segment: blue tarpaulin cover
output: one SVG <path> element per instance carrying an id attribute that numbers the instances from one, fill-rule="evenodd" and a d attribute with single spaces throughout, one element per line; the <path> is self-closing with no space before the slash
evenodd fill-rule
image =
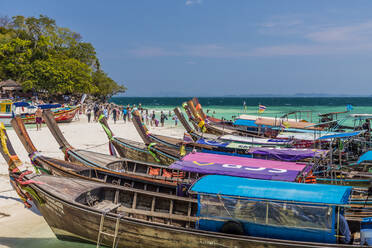
<path id="1" fill-rule="evenodd" d="M 372 160 L 372 151 L 369 151 L 360 156 L 357 162 L 357 164 L 360 164 L 362 162 Z"/>
<path id="2" fill-rule="evenodd" d="M 217 175 L 211 175 L 207 176 L 204 176 L 193 184 L 189 192 L 194 193 L 217 194 L 232 196 L 238 196 L 252 198 L 276 200 L 314 203 L 327 204 L 347 204 L 351 191 L 352 187 L 347 186 L 295 183 L 278 181 L 274 181 L 251 179 L 246 178 Z"/>
<path id="3" fill-rule="evenodd" d="M 39 108 L 44 109 L 58 108 L 61 107 L 61 104 L 44 104 L 42 105 L 38 105 Z"/>
<path id="4" fill-rule="evenodd" d="M 30 106 L 29 103 L 25 102 L 16 102 L 12 104 L 16 107 L 26 107 Z"/>
<path id="5" fill-rule="evenodd" d="M 357 131 L 355 132 L 348 132 L 332 135 L 326 135 L 319 138 L 317 139 L 320 140 L 324 139 L 341 138 L 346 138 L 359 135 L 363 132 L 361 131 Z"/>
<path id="6" fill-rule="evenodd" d="M 250 120 L 240 119 L 236 119 L 233 123 L 233 125 L 247 126 L 250 127 L 259 127 L 257 126 L 259 125 L 255 124 L 255 120 Z M 270 126 L 260 125 L 263 127 L 268 127 Z"/>
<path id="7" fill-rule="evenodd" d="M 259 127 L 255 124 L 255 120 L 249 120 L 237 119 L 232 123 L 235 125 L 247 126 L 254 127 Z"/>

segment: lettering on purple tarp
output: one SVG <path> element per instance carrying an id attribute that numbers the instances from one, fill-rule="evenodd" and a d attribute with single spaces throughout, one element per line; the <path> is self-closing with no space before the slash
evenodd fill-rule
<path id="1" fill-rule="evenodd" d="M 286 169 L 270 168 L 261 166 L 259 167 L 255 167 L 243 165 L 239 165 L 226 163 L 209 163 L 193 161 L 177 161 L 168 167 L 171 169 L 174 169 L 193 172 L 204 174 L 210 174 L 225 175 L 243 177 L 259 179 L 275 180 L 286 181 L 295 181 L 300 171 L 297 171 Z"/>
<path id="2" fill-rule="evenodd" d="M 288 171 L 286 169 L 282 169 L 272 168 L 269 169 L 265 167 L 259 167 L 253 168 L 241 165 L 229 164 L 224 164 L 206 163 L 202 163 L 195 161 L 193 161 L 193 163 L 199 166 L 206 166 L 211 165 L 220 166 L 223 168 L 236 169 L 240 169 L 252 171 L 263 171 L 267 170 L 267 172 L 272 173 L 284 173 Z"/>
<path id="3" fill-rule="evenodd" d="M 199 166 L 213 165 L 214 163 L 213 162 L 209 163 L 202 163 L 195 161 L 193 161 L 193 163 Z"/>
<path id="4" fill-rule="evenodd" d="M 273 169 L 267 171 L 274 173 L 284 173 L 288 171 L 285 169 L 277 169 L 273 168 Z"/>
<path id="5" fill-rule="evenodd" d="M 245 166 L 239 165 L 227 164 L 223 164 L 222 167 L 224 168 L 239 169 L 243 168 L 244 170 L 255 171 L 263 171 L 268 169 L 269 168 L 262 167 L 252 168 Z M 288 171 L 285 169 L 280 169 L 272 168 L 268 170 L 268 172 L 273 173 L 284 173 Z"/>

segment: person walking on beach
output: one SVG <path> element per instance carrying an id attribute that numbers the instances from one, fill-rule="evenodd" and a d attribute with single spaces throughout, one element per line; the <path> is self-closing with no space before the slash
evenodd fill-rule
<path id="1" fill-rule="evenodd" d="M 128 117 L 127 115 L 128 118 L 129 123 L 131 120 L 131 110 L 132 110 L 129 104 L 128 103 L 127 112 Z"/>
<path id="2" fill-rule="evenodd" d="M 126 123 L 127 117 L 127 108 L 124 107 L 123 110 L 123 117 L 124 123 Z"/>
<path id="3" fill-rule="evenodd" d="M 146 112 L 142 110 L 141 111 L 142 122 L 145 123 L 146 119 L 147 119 Z"/>
<path id="4" fill-rule="evenodd" d="M 178 118 L 175 114 L 173 117 L 174 123 L 175 121 L 175 126 L 179 125 L 178 124 Z"/>
<path id="5" fill-rule="evenodd" d="M 93 109 L 94 113 L 94 121 L 97 121 L 99 108 L 97 104 L 96 103 Z"/>
<path id="6" fill-rule="evenodd" d="M 164 111 L 161 111 L 160 122 L 161 122 L 161 126 L 164 127 L 164 122 L 166 118 L 168 120 L 167 116 L 162 112 Z"/>
<path id="7" fill-rule="evenodd" d="M 86 114 L 88 119 L 88 123 L 90 123 L 91 115 L 91 113 L 92 111 L 90 107 L 86 110 Z"/>
<path id="8" fill-rule="evenodd" d="M 107 120 L 108 118 L 108 112 L 107 108 L 104 108 L 103 111 L 103 113 L 106 118 Z"/>
<path id="9" fill-rule="evenodd" d="M 113 108 L 112 112 L 113 116 L 114 124 L 116 124 L 117 116 L 118 113 L 116 112 L 118 112 L 116 107 L 114 108 Z"/>
<path id="10" fill-rule="evenodd" d="M 42 111 L 40 107 L 38 107 L 35 113 L 35 119 L 37 130 L 37 131 L 41 130 L 42 118 Z"/>
<path id="11" fill-rule="evenodd" d="M 153 111 L 151 117 L 151 126 L 155 125 L 155 120 L 156 116 L 155 115 L 155 111 Z"/>
<path id="12" fill-rule="evenodd" d="M 149 114 L 147 108 L 145 111 L 145 120 L 143 121 L 146 121 L 146 125 L 149 125 L 149 118 L 150 120 Z"/>

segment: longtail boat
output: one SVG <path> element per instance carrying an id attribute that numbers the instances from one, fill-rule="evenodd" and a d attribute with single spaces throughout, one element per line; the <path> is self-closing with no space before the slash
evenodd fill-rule
<path id="1" fill-rule="evenodd" d="M 55 119 L 59 123 L 64 123 L 71 122 L 74 118 L 77 113 L 78 113 L 80 106 L 63 107 L 59 104 L 45 104 L 37 106 L 41 108 L 46 108 L 53 109 L 52 113 Z M 8 99 L 2 99 L 0 102 L 0 121 L 6 126 L 11 126 L 10 120 L 15 116 L 16 109 L 19 108 L 29 107 L 30 105 L 25 102 L 14 102 Z M 35 124 L 35 113 L 29 113 L 25 112 L 20 114 L 21 117 L 25 124 Z"/>
<path id="2" fill-rule="evenodd" d="M 51 111 L 56 122 L 59 123 L 67 123 L 71 122 L 74 118 L 76 114 L 78 114 L 80 107 L 81 106 L 75 106 L 73 107 L 59 108 L 52 111 Z M 21 117 L 25 124 L 35 124 L 35 114 L 30 114 L 32 115 L 21 115 Z M 45 123 L 44 119 L 43 122 L 44 123 Z"/>
<path id="3" fill-rule="evenodd" d="M 192 186 L 191 191 L 198 199 L 180 197 L 137 189 L 106 185 L 99 183 L 71 178 L 36 175 L 21 169 L 21 162 L 11 151 L 7 153 L 1 148 L 2 154 L 8 163 L 11 180 L 22 200 L 29 206 L 28 200 L 31 200 L 38 209 L 58 239 L 92 243 L 114 247 L 174 247 L 179 244 L 186 248 L 203 247 L 332 247 L 360 247 L 360 241 L 357 237 L 360 231 L 357 220 L 344 223 L 345 209 L 351 193 L 351 187 L 320 185 L 311 185 L 287 183 L 280 185 L 280 194 L 277 194 L 278 185 L 267 184 L 257 180 L 247 179 L 243 183 L 232 177 L 220 176 L 206 176 Z M 265 190 L 255 190 L 258 185 Z M 308 194 L 317 191 L 316 195 Z M 342 220 L 343 228 L 339 227 Z M 222 186 L 221 181 L 227 182 Z"/>
<path id="4" fill-rule="evenodd" d="M 316 163 L 313 167 L 314 179 L 317 183 L 328 184 L 335 184 L 368 187 L 370 186 L 371 174 L 364 168 L 356 168 L 356 166 L 344 166 L 340 168 L 336 165 L 329 165 L 327 158 L 327 156 L 332 156 L 326 150 L 314 149 L 308 149 L 302 148 L 298 149 L 290 148 L 255 147 L 247 146 L 241 143 L 238 143 L 241 148 L 245 147 L 254 157 L 284 160 L 289 161 L 301 160 L 301 156 L 304 159 L 313 155 Z M 198 132 L 189 125 L 186 119 L 178 108 L 175 108 L 174 111 L 178 118 L 194 141 L 200 140 L 204 136 L 209 138 L 207 139 L 218 139 L 218 136 Z M 246 137 L 240 137 L 234 136 L 233 139 L 246 139 Z M 332 135 L 336 135 L 339 133 L 329 133 Z M 229 142 L 227 138 L 224 142 Z M 344 135 L 348 135 L 348 133 L 343 133 Z M 324 136 L 325 139 L 330 136 Z M 226 136 L 220 136 L 225 138 Z M 186 109 L 185 108 L 187 114 L 187 107 Z"/>
<path id="5" fill-rule="evenodd" d="M 138 154 L 138 149 L 131 149 L 127 146 L 127 153 L 130 157 L 136 157 L 137 159 L 129 159 L 128 164 L 132 164 L 134 166 L 127 166 L 129 172 L 143 173 L 167 180 L 180 182 L 193 180 L 197 178 L 201 175 L 200 172 L 194 172 L 190 171 L 191 175 L 185 174 L 184 177 L 180 177 L 181 173 L 178 168 L 174 167 L 171 171 L 167 166 L 178 161 L 179 157 L 175 158 L 167 164 L 161 164 L 160 160 L 155 160 L 155 158 L 160 158 L 159 153 L 165 157 L 169 156 L 168 154 L 163 152 L 158 149 L 156 150 L 152 147 L 144 152 L 144 154 L 150 154 L 150 156 L 133 156 L 131 153 Z M 112 162 L 120 159 L 113 157 L 109 155 L 101 154 L 85 150 L 75 149 L 67 142 L 55 121 L 51 117 L 47 119 L 48 111 L 44 111 L 44 117 L 49 128 L 59 144 L 66 157 L 72 161 L 88 164 L 92 166 L 97 166 L 97 164 L 102 167 L 105 168 L 108 161 Z M 316 176 L 314 180 L 318 183 L 347 185 L 368 187 L 370 179 L 372 178 L 371 173 L 360 171 L 345 171 L 332 167 L 326 170 L 327 166 L 320 165 L 319 167 L 313 167 L 313 172 Z M 274 151 L 260 149 L 262 150 L 251 151 L 258 154 L 261 153 L 265 153 L 265 156 L 278 156 L 278 154 Z M 108 133 L 111 132 L 108 126 L 106 119 L 104 117 L 100 119 L 107 125 L 103 127 Z M 286 151 L 285 154 L 291 154 L 292 158 L 300 154 L 299 153 Z M 301 181 L 306 181 L 307 175 L 300 175 Z M 212 170 L 205 174 L 215 174 Z M 147 160 L 149 157 L 151 161 L 156 161 L 156 163 L 152 163 Z M 205 160 L 198 162 L 204 163 L 209 162 Z M 252 175 L 251 178 L 257 178 L 257 175 Z M 256 164 L 259 165 L 261 161 L 257 160 Z M 126 140 L 121 138 L 117 138 L 115 139 Z M 123 153 L 118 152 L 122 156 Z"/>
<path id="6" fill-rule="evenodd" d="M 303 156 L 304 159 L 313 155 L 317 162 L 312 168 L 313 176 L 311 176 L 306 173 L 301 175 L 298 180 L 304 182 L 304 181 L 315 182 L 323 184 L 331 184 L 346 185 L 364 187 L 369 187 L 372 174 L 368 172 L 357 170 L 352 171 L 352 168 L 348 168 L 347 170 L 343 170 L 333 165 L 331 166 L 326 164 L 327 160 L 325 159 L 326 151 L 317 149 L 313 150 L 307 149 L 298 149 L 294 150 L 288 149 L 265 149 L 265 147 L 258 148 L 244 147 L 244 145 L 240 144 L 240 148 L 244 148 L 249 149 L 250 153 L 259 158 L 281 159 L 288 161 L 295 161 Z M 185 157 L 179 157 L 171 164 L 171 169 L 183 170 L 200 173 L 200 171 L 187 170 L 186 168 L 174 166 L 175 165 L 181 163 Z M 156 154 L 160 153 L 169 155 L 169 153 L 162 147 L 154 149 L 157 146 L 155 142 L 150 144 L 154 146 L 153 152 Z M 210 163 L 205 155 L 201 164 Z M 173 149 L 174 153 L 179 150 L 172 147 L 168 147 L 168 151 Z M 255 164 L 259 165 L 263 160 L 257 160 Z M 213 170 L 213 168 L 206 168 L 209 166 L 204 166 L 205 170 Z M 146 135 L 146 131 L 142 130 L 143 137 Z M 215 172 L 209 172 L 208 174 L 215 174 Z M 257 178 L 256 175 L 250 178 Z M 142 126 L 137 126 L 142 129 Z M 242 138 L 249 138 L 247 137 L 239 137 Z M 201 161 L 195 161 L 198 163 Z M 106 124 L 108 129 L 107 121 Z M 236 176 L 240 176 L 235 174 L 234 174 Z"/>
<path id="7" fill-rule="evenodd" d="M 135 160 L 127 158 L 119 158 L 114 156 L 87 150 L 73 148 L 65 138 L 58 126 L 53 120 L 53 118 L 45 118 L 47 125 L 60 147 L 60 148 L 65 155 L 65 159 L 77 163 L 94 168 L 102 169 L 115 174 L 120 173 L 135 177 L 137 176 L 142 177 L 149 181 L 154 180 L 158 182 L 163 182 L 177 186 L 177 184 L 189 184 L 201 176 L 197 173 L 193 173 L 183 172 L 182 171 L 169 169 L 168 165 L 163 165 L 159 163 L 153 163 L 146 161 L 146 157 L 141 157 L 141 160 Z M 48 117 L 48 112 L 44 115 Z M 17 128 L 18 131 L 23 129 Z M 26 133 L 25 129 L 22 133 Z M 184 186 L 180 185 L 181 189 Z M 25 137 L 25 134 L 21 135 Z M 31 149 L 30 152 L 34 152 Z"/>
<path id="8" fill-rule="evenodd" d="M 319 149 L 295 148 L 289 148 L 277 147 L 274 142 L 270 143 L 261 138 L 252 138 L 235 136 L 229 135 L 217 136 L 209 134 L 201 133 L 191 127 L 183 114 L 179 108 L 175 108 L 174 112 L 186 131 L 189 136 L 195 142 L 199 142 L 211 140 L 213 145 L 215 141 L 220 141 L 220 143 L 224 144 L 228 143 L 228 148 L 242 149 L 249 150 L 245 153 L 253 154 L 251 155 L 260 157 L 269 158 L 274 158 L 282 160 L 291 161 L 296 161 L 312 157 L 324 157 L 328 151 Z M 280 138 L 278 141 L 282 141 Z M 297 144 L 292 144 L 295 146 Z M 290 144 L 288 141 L 288 145 Z M 279 155 L 282 154 L 283 156 Z"/>
<path id="9" fill-rule="evenodd" d="M 105 132 L 110 142 L 115 148 L 121 157 L 128 158 L 135 160 L 156 163 L 166 165 L 172 164 L 174 161 L 178 160 L 180 155 L 179 152 L 165 146 L 161 146 L 161 150 L 156 148 L 162 145 L 153 143 L 146 145 L 142 143 L 131 141 L 124 138 L 114 136 L 114 135 L 108 124 L 106 117 L 101 114 L 98 120 Z"/>
<path id="10" fill-rule="evenodd" d="M 151 163 L 166 165 L 173 163 L 177 158 L 171 158 L 168 156 L 164 156 L 161 154 L 156 154 L 152 152 L 151 147 L 144 145 L 143 143 L 132 141 L 122 138 L 115 137 L 112 132 L 108 125 L 106 120 L 103 115 L 100 115 L 99 121 L 108 137 L 111 144 L 115 147 L 119 154 L 122 158 L 126 158 L 132 160 L 141 161 L 145 161 Z M 58 124 L 54 121 L 50 111 L 44 111 L 43 114 L 44 119 L 49 129 L 56 140 L 60 146 L 60 148 L 65 154 L 70 155 L 72 154 L 71 150 L 74 150 L 72 146 L 67 142 L 58 126 Z"/>
<path id="11" fill-rule="evenodd" d="M 206 136 L 211 139 L 221 139 L 234 142 L 252 143 L 257 145 L 272 146 L 276 144 L 271 141 L 282 142 L 292 143 L 290 146 L 297 148 L 316 148 L 328 144 L 329 142 L 325 140 L 316 143 L 316 139 L 322 136 L 331 133 L 329 132 L 314 130 L 299 129 L 293 128 L 285 128 L 279 120 L 277 127 L 273 126 L 274 127 L 255 124 L 255 120 L 246 120 L 238 119 L 235 121 L 239 126 L 245 125 L 252 128 L 247 128 L 245 131 L 246 135 L 239 135 L 239 133 L 229 132 L 215 132 L 209 130 L 213 130 L 213 124 L 212 129 L 208 123 L 208 120 L 204 121 L 196 111 L 192 99 L 182 105 L 190 121 L 194 126 L 198 133 L 191 134 L 189 135 L 195 136 L 199 133 L 199 136 Z M 194 112 L 190 110 L 194 108 Z M 265 139 L 265 137 L 269 137 L 269 139 Z M 253 116 L 255 118 L 259 117 Z M 275 122 L 275 118 L 273 118 Z"/>
<path id="12" fill-rule="evenodd" d="M 203 118 L 198 112 L 192 100 L 188 100 L 186 104 L 183 104 L 183 107 L 187 109 L 186 113 L 189 115 L 190 121 L 194 123 L 194 126 L 198 128 L 203 132 L 216 135 L 235 134 L 241 134 L 240 132 L 233 130 L 222 128 L 215 126 L 211 125 L 205 120 Z"/>
<path id="13" fill-rule="evenodd" d="M 196 128 L 198 130 L 217 135 L 224 135 L 225 139 L 239 139 L 236 136 L 271 137 L 269 138 L 288 139 L 293 140 L 293 146 L 297 148 L 312 148 L 316 147 L 315 140 L 321 136 L 333 133 L 328 131 L 323 131 L 325 124 L 323 123 L 316 124 L 297 119 L 289 119 L 287 115 L 278 118 L 257 116 L 253 115 L 241 115 L 232 123 L 221 120 L 208 116 L 204 113 L 200 104 L 197 98 L 194 98 L 183 104 L 183 106 L 190 120 Z M 223 132 L 215 132 L 216 128 L 221 130 L 222 127 Z M 328 143 L 324 139 L 321 144 Z M 231 130 L 230 133 L 224 130 Z M 245 137 L 240 137 L 240 139 L 245 139 Z"/>
<path id="14" fill-rule="evenodd" d="M 259 143 L 269 139 L 262 139 L 265 137 L 275 138 L 279 132 L 275 130 L 273 134 L 271 129 L 270 132 L 266 134 L 255 131 L 250 131 L 248 130 L 243 133 L 236 130 L 232 130 L 219 127 L 211 125 L 210 124 L 207 119 L 205 121 L 197 111 L 192 100 L 190 100 L 187 102 L 182 104 L 182 106 L 185 110 L 190 122 L 194 125 L 195 129 L 204 136 L 205 134 L 212 135 L 217 138 L 224 137 L 233 141 L 236 139 L 242 139 L 247 138 L 248 143 L 250 139 L 256 139 Z M 282 139 L 282 141 L 289 140 L 287 139 Z"/>
<path id="15" fill-rule="evenodd" d="M 100 168 L 108 169 L 110 166 L 97 162 L 97 157 L 103 157 L 116 161 L 120 165 L 126 163 L 122 172 L 128 173 L 133 173 L 137 175 L 147 176 L 151 178 L 187 184 L 203 175 L 210 174 L 217 174 L 226 175 L 275 180 L 296 181 L 305 181 L 310 168 L 304 164 L 292 163 L 277 161 L 270 161 L 264 160 L 230 156 L 216 154 L 200 153 L 192 153 L 182 158 L 182 160 L 174 163 L 170 167 L 149 163 L 145 161 L 122 160 L 111 156 L 93 152 L 76 149 L 72 148 L 66 140 L 57 125 L 52 129 L 59 132 L 57 141 L 61 144 L 61 147 L 69 147 L 67 158 L 73 161 Z M 183 166 L 184 163 L 189 164 L 192 159 L 193 165 L 202 164 L 214 164 L 214 166 L 204 166 L 202 171 L 193 170 L 187 166 Z M 230 168 L 220 163 L 215 162 L 218 160 L 228 161 L 231 164 Z M 242 171 L 238 170 L 238 167 L 242 167 Z M 218 167 L 221 169 L 216 169 Z"/>
<path id="16" fill-rule="evenodd" d="M 213 126 L 221 127 L 233 130 L 244 132 L 249 132 L 249 128 L 259 129 L 261 125 L 263 127 L 268 127 L 283 126 L 305 130 L 324 130 L 325 123 L 316 124 L 308 122 L 304 120 L 300 119 L 289 119 L 288 116 L 296 114 L 300 111 L 295 111 L 288 113 L 278 118 L 257 116 L 253 115 L 240 115 L 234 122 L 226 121 L 206 115 L 203 110 L 201 105 L 196 97 L 194 97 L 188 102 L 188 106 L 193 109 L 191 112 L 196 119 L 198 117 Z M 241 129 L 242 123 L 245 128 Z M 312 112 L 310 111 L 302 111 L 305 112 Z M 243 123 L 241 122 L 238 121 L 243 121 Z"/>
<path id="17" fill-rule="evenodd" d="M 142 120 L 141 117 L 137 111 L 133 112 L 133 123 L 140 136 L 145 144 L 157 143 L 179 151 L 190 152 L 195 149 L 199 151 L 217 153 L 237 154 L 245 156 L 252 156 L 276 159 L 290 161 L 298 161 L 311 158 L 317 158 L 324 157 L 328 151 L 327 150 L 313 149 L 289 149 L 280 147 L 278 144 L 289 144 L 291 143 L 284 140 L 274 140 L 266 139 L 242 137 L 236 137 L 238 138 L 245 139 L 246 142 L 240 142 L 224 140 L 226 135 L 221 137 L 221 139 L 213 140 L 205 138 L 197 134 L 188 124 L 185 118 L 178 108 L 174 108 L 174 112 L 180 117 L 181 122 L 186 122 L 185 127 L 190 133 L 189 138 L 186 136 L 182 139 L 165 136 L 151 133 Z M 262 141 L 258 144 L 262 147 L 257 147 L 258 140 Z M 247 141 L 251 139 L 251 144 Z"/>
<path id="18" fill-rule="evenodd" d="M 175 195 L 177 188 L 177 182 L 190 183 L 188 179 L 181 180 L 177 177 L 173 178 L 171 176 L 166 177 L 167 173 L 159 173 L 163 169 L 160 165 L 145 164 L 125 159 L 119 159 L 99 153 L 89 152 L 90 156 L 86 156 L 78 151 L 72 154 L 81 159 L 71 162 L 45 156 L 37 150 L 29 136 L 27 131 L 22 121 L 19 117 L 15 117 L 11 122 L 12 126 L 29 155 L 31 162 L 37 171 L 44 172 L 48 174 L 62 176 L 71 177 L 124 186 L 142 189 L 159 192 L 167 192 Z M 158 175 L 151 175 L 151 171 L 154 167 L 159 171 Z M 9 148 L 11 144 L 9 140 Z M 185 176 L 188 173 L 184 172 Z"/>

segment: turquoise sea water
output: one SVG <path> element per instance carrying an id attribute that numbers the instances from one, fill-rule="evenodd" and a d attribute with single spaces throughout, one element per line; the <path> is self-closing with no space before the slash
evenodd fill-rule
<path id="1" fill-rule="evenodd" d="M 198 98 L 204 110 L 210 109 L 209 115 L 219 118 L 223 117 L 230 120 L 235 116 L 243 114 L 257 115 L 258 107 L 259 103 L 267 107 L 262 116 L 281 117 L 283 114 L 297 110 L 310 110 L 311 112 L 302 113 L 297 115 L 297 118 L 304 119 L 314 123 L 319 121 L 318 113 L 339 112 L 346 110 L 346 105 L 350 104 L 354 107 L 350 113 L 339 115 L 339 118 L 344 119 L 342 124 L 352 124 L 353 120 L 348 116 L 351 113 L 372 113 L 372 97 L 252 97 L 248 98 L 228 97 L 206 97 L 204 98 Z M 157 113 L 163 110 L 167 113 L 175 107 L 181 107 L 182 103 L 190 99 L 182 97 L 163 97 L 159 98 L 151 97 L 116 97 L 110 101 L 120 105 L 132 105 L 141 103 L 143 107 L 151 110 L 155 110 Z M 243 105 L 244 100 L 246 103 L 246 110 L 244 110 Z M 294 116 L 289 118 L 295 118 Z"/>

